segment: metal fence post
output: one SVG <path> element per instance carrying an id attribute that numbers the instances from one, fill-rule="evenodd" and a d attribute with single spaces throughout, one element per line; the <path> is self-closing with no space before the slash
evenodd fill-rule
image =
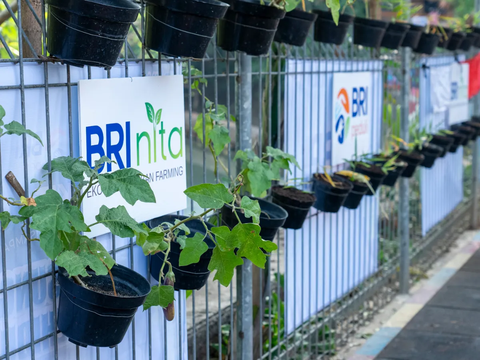
<path id="1" fill-rule="evenodd" d="M 253 308 L 252 285 L 252 262 L 244 258 L 244 263 L 241 267 L 237 268 L 237 275 L 236 279 L 237 285 L 237 317 L 236 321 L 237 329 L 236 335 L 237 347 L 236 345 L 237 354 L 236 359 L 241 360 L 251 360 L 253 353 Z M 248 150 L 252 149 L 252 58 L 246 54 L 240 53 L 238 62 L 237 97 L 237 149 Z M 241 171 L 241 164 L 238 162 L 237 167 Z"/>
<path id="2" fill-rule="evenodd" d="M 409 225 L 410 216 L 409 199 L 409 180 L 406 178 L 400 178 L 399 208 L 399 218 L 400 240 L 400 275 L 399 279 L 400 285 L 400 294 L 408 294 L 409 290 L 409 268 L 410 264 L 409 247 L 410 242 Z M 410 71 L 411 66 L 410 61 L 411 57 L 411 53 L 410 49 L 406 47 L 402 49 L 402 57 L 401 62 L 403 78 L 402 85 L 402 107 L 400 133 L 401 138 L 409 143 L 409 107 L 410 85 L 411 76 Z"/>

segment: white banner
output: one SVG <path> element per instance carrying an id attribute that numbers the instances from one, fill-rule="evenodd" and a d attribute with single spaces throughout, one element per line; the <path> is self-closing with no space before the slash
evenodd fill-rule
<path id="1" fill-rule="evenodd" d="M 371 128 L 373 120 L 372 97 L 372 72 L 352 72 L 350 73 L 333 73 L 333 92 L 332 107 L 333 111 L 332 118 L 333 123 L 332 142 L 332 166 L 338 165 L 345 162 L 345 159 L 352 159 L 355 153 L 361 155 L 370 151 L 371 137 Z"/>
<path id="2" fill-rule="evenodd" d="M 451 100 L 449 106 L 449 125 L 460 123 L 469 119 L 469 101 L 468 97 L 469 83 L 469 64 L 462 64 L 455 62 L 451 66 Z"/>
<path id="3" fill-rule="evenodd" d="M 109 197 L 102 194 L 99 185 L 93 186 L 84 199 L 82 206 L 86 224 L 96 223 L 95 217 L 103 205 L 110 208 L 123 205 L 137 222 L 141 222 L 186 208 L 186 197 L 183 192 L 186 188 L 183 81 L 183 75 L 91 80 L 79 80 L 79 106 L 80 156 L 93 167 L 96 160 L 105 155 L 114 160 L 117 164 L 105 164 L 100 172 L 105 173 L 125 168 L 134 168 L 146 175 L 157 200 L 151 204 L 138 201 L 134 206 L 129 205 L 119 193 Z M 89 236 L 96 236 L 109 232 L 105 226 L 95 226 Z"/>

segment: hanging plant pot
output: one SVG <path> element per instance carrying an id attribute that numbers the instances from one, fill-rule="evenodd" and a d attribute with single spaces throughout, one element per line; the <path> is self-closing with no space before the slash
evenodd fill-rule
<path id="1" fill-rule="evenodd" d="M 473 116 L 471 121 L 469 121 L 463 122 L 462 125 L 470 127 L 476 131 L 476 137 L 480 136 L 480 118 L 474 117 Z"/>
<path id="2" fill-rule="evenodd" d="M 317 199 L 314 206 L 317 210 L 330 213 L 337 213 L 345 201 L 348 195 L 353 188 L 353 185 L 347 180 L 342 177 L 334 175 L 332 179 L 336 184 L 335 188 L 319 174 L 313 174 L 313 190 Z"/>
<path id="3" fill-rule="evenodd" d="M 380 45 L 385 34 L 388 23 L 383 21 L 355 17 L 354 22 L 354 44 L 363 46 L 367 47 L 378 48 Z"/>
<path id="4" fill-rule="evenodd" d="M 220 20 L 217 32 L 217 45 L 227 51 L 242 51 L 252 56 L 264 55 L 268 53 L 274 37 L 279 22 L 285 15 L 284 11 L 273 6 L 264 5 L 258 0 L 227 0 L 230 6 L 223 19 Z"/>
<path id="5" fill-rule="evenodd" d="M 466 136 L 462 134 L 453 132 L 455 133 L 446 135 L 448 137 L 453 139 L 453 143 L 449 150 L 449 152 L 454 153 L 457 151 L 458 147 L 462 145 L 465 142 L 466 138 L 468 143 L 468 140 Z"/>
<path id="6" fill-rule="evenodd" d="M 312 205 L 313 205 L 316 200 L 315 196 L 311 193 L 307 193 L 298 189 L 291 187 L 276 186 L 272 188 L 272 202 L 282 207 L 288 213 L 288 217 L 282 227 L 286 229 L 298 229 L 302 228 L 304 222 Z"/>
<path id="7" fill-rule="evenodd" d="M 401 23 L 395 22 L 397 23 L 389 23 L 384 36 L 381 43 L 381 47 L 382 47 L 394 50 L 398 49 L 402 43 L 407 33 L 410 28 L 410 25 L 405 23 Z"/>
<path id="8" fill-rule="evenodd" d="M 382 185 L 390 187 L 394 187 L 397 181 L 407 166 L 408 165 L 404 162 L 398 160 L 395 162 L 395 166 L 393 170 L 389 171 L 382 183 Z M 380 167 L 383 167 L 387 161 L 391 159 L 391 157 L 385 158 L 381 155 L 378 154 L 373 156 L 377 159 L 384 158 L 384 160 L 379 161 L 375 161 L 374 164 Z"/>
<path id="9" fill-rule="evenodd" d="M 199 262 L 186 266 L 179 266 L 179 260 L 181 252 L 180 244 L 176 242 L 171 242 L 171 248 L 168 257 L 168 261 L 172 264 L 173 272 L 175 276 L 174 290 L 200 290 L 206 283 L 210 274 L 208 268 L 213 252 L 215 245 L 211 238 L 207 236 L 203 241 L 208 245 L 209 249 L 201 256 Z M 159 281 L 159 273 L 165 257 L 163 253 L 160 252 L 150 257 L 150 273 L 155 280 Z M 176 220 L 183 220 L 189 217 L 178 215 L 166 215 L 161 217 L 153 219 L 147 222 L 148 228 L 154 228 L 166 222 L 174 224 Z M 189 239 L 198 233 L 205 237 L 206 231 L 204 225 L 200 220 L 190 220 L 186 224 L 190 230 Z M 210 229 L 214 226 L 206 222 L 207 227 Z M 185 235 L 184 231 L 180 230 L 180 235 Z"/>
<path id="10" fill-rule="evenodd" d="M 404 47 L 409 47 L 413 49 L 417 47 L 423 32 L 424 32 L 425 27 L 411 24 L 410 25 L 409 23 L 410 27 L 405 36 L 402 42 L 401 46 Z"/>
<path id="11" fill-rule="evenodd" d="M 439 32 L 440 36 L 440 40 L 438 43 L 437 47 L 440 48 L 447 48 L 448 45 L 452 38 L 453 32 L 453 30 L 449 28 L 443 28 L 443 32 L 437 28 L 437 29 Z"/>
<path id="12" fill-rule="evenodd" d="M 68 0 L 45 0 L 49 6 L 48 17 L 48 39 L 47 44 L 50 55 L 61 59 L 63 63 L 78 67 L 89 66 L 102 67 L 108 69 L 115 65 L 123 46 L 131 24 L 136 20 L 140 10 L 140 6 L 129 0 L 92 0 L 88 1 Z"/>
<path id="13" fill-rule="evenodd" d="M 318 42 L 339 45 L 343 43 L 347 33 L 350 25 L 353 21 L 355 17 L 348 15 L 342 13 L 339 17 L 338 27 L 334 22 L 330 11 L 313 10 L 313 12 L 319 16 L 315 22 L 314 31 L 314 40 Z"/>
<path id="14" fill-rule="evenodd" d="M 450 40 L 447 45 L 447 50 L 454 51 L 458 50 L 464 39 L 465 39 L 466 35 L 464 32 L 454 32 L 451 36 Z"/>
<path id="15" fill-rule="evenodd" d="M 477 130 L 474 128 L 469 126 L 457 124 L 450 126 L 450 130 L 462 134 L 466 136 L 466 140 L 461 144 L 465 147 L 468 143 L 468 141 L 475 140 L 477 136 Z"/>
<path id="16" fill-rule="evenodd" d="M 419 42 L 417 47 L 414 50 L 414 52 L 422 54 L 431 55 L 433 54 L 440 40 L 440 36 L 437 34 L 432 34 L 422 33 L 422 35 Z"/>
<path id="17" fill-rule="evenodd" d="M 380 186 L 387 175 L 383 171 L 379 166 L 372 164 L 368 168 L 364 165 L 360 164 L 356 164 L 354 171 L 367 176 L 370 178 L 370 185 L 375 192 Z M 375 195 L 370 188 L 366 193 L 367 196 L 371 196 Z"/>
<path id="18" fill-rule="evenodd" d="M 430 139 L 430 143 L 441 147 L 443 150 L 440 156 L 440 157 L 444 157 L 450 149 L 450 148 L 453 144 L 454 140 L 453 139 L 446 136 L 438 135 L 433 135 L 431 141 Z"/>
<path id="19" fill-rule="evenodd" d="M 344 179 L 348 180 L 352 183 L 353 187 L 351 191 L 348 195 L 343 205 L 345 207 L 349 209 L 354 210 L 358 208 L 361 202 L 361 201 L 369 189 L 367 185 L 364 183 L 356 181 L 350 181 L 349 179 L 342 175 L 338 173 L 334 175 L 337 175 L 344 178 Z"/>
<path id="20" fill-rule="evenodd" d="M 88 288 L 83 287 L 75 283 L 64 268 L 59 268 L 57 277 L 60 287 L 60 295 L 58 313 L 58 329 L 73 343 L 80 346 L 113 347 L 121 342 L 130 325 L 137 310 L 144 302 L 150 291 L 150 286 L 147 280 L 133 270 L 120 265 L 116 265 L 111 269 L 118 297 L 114 296 L 112 282 L 109 275 L 98 276 L 92 271 L 88 271 L 91 277 L 82 277 L 82 281 L 86 284 Z"/>
<path id="21" fill-rule="evenodd" d="M 313 23 L 315 22 L 317 15 L 313 13 L 309 13 L 301 10 L 296 9 L 286 13 L 285 17 L 279 22 L 277 30 L 275 34 L 274 41 L 295 46 L 303 46 Z"/>
<path id="22" fill-rule="evenodd" d="M 273 241 L 280 227 L 283 226 L 288 216 L 288 212 L 280 206 L 262 199 L 251 197 L 253 199 L 258 201 L 262 212 L 260 216 L 260 222 L 259 224 L 261 228 L 260 235 L 264 240 Z M 225 205 L 221 211 L 222 222 L 232 230 L 238 223 L 237 217 L 234 214 L 230 205 Z M 241 209 L 234 209 L 240 219 L 241 223 L 251 223 L 253 219 L 245 217 Z"/>
<path id="23" fill-rule="evenodd" d="M 443 150 L 441 147 L 434 145 L 430 143 L 424 143 L 421 149 L 417 149 L 417 151 L 421 153 L 424 157 L 424 159 L 420 165 L 427 168 L 432 168 L 437 158 L 442 154 Z"/>
<path id="24" fill-rule="evenodd" d="M 417 151 L 413 151 L 409 152 L 405 150 L 400 150 L 399 153 L 399 159 L 407 163 L 407 167 L 406 168 L 401 175 L 403 177 L 407 178 L 411 178 L 414 174 L 416 169 L 424 160 L 424 156 L 418 152 Z"/>
<path id="25" fill-rule="evenodd" d="M 224 16 L 229 6 L 227 3 L 214 0 L 146 0 L 146 25 L 145 44 L 147 48 L 157 51 L 162 54 L 179 57 L 187 57 L 200 59 L 204 57 L 209 43 L 215 32 L 217 26 L 218 20 Z"/>
<path id="26" fill-rule="evenodd" d="M 477 34 L 477 36 L 476 40 L 473 45 L 474 47 L 479 48 L 480 48 L 480 28 L 478 27 L 472 27 L 472 31 L 476 34 Z"/>
<path id="27" fill-rule="evenodd" d="M 477 40 L 478 36 L 476 33 L 467 33 L 466 36 L 461 43 L 460 48 L 461 50 L 465 51 L 469 51 L 470 49 Z"/>

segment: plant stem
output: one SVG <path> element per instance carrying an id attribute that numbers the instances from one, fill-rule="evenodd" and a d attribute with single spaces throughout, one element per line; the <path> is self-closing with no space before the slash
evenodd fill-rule
<path id="1" fill-rule="evenodd" d="M 168 261 L 168 256 L 171 249 L 171 244 L 172 243 L 168 242 L 168 248 L 166 252 L 165 253 L 164 261 L 161 267 L 159 274 L 159 283 L 161 283 L 161 279 L 162 279 L 163 272 L 165 265 L 167 262 L 171 265 Z"/>
<path id="2" fill-rule="evenodd" d="M 77 284 L 85 288 L 87 288 L 86 284 L 78 277 L 80 276 L 72 276 L 72 277 Z"/>
<path id="3" fill-rule="evenodd" d="M 81 204 L 82 203 L 84 198 L 92 186 L 96 185 L 98 182 L 99 181 L 95 182 L 94 181 L 93 177 L 92 179 L 91 177 L 89 183 L 87 187 L 83 193 L 80 197 L 78 202 L 77 207 L 80 208 Z"/>
<path id="4" fill-rule="evenodd" d="M 107 269 L 111 279 L 113 288 L 114 296 L 118 296 L 117 294 L 114 280 L 113 275 L 110 269 L 107 266 Z"/>
<path id="5" fill-rule="evenodd" d="M 190 217 L 179 222 L 169 229 L 171 231 L 172 231 L 177 228 L 181 225 L 189 221 L 203 218 L 203 217 L 215 209 L 212 208 L 205 211 L 199 215 L 191 216 Z"/>
<path id="6" fill-rule="evenodd" d="M 20 203 L 13 202 L 1 195 L 0 194 L 0 199 L 2 199 L 8 203 L 9 204 L 15 206 L 24 206 L 24 204 Z"/>

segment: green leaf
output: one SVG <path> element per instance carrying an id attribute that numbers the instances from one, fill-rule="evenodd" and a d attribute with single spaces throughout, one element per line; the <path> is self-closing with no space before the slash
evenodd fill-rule
<path id="1" fill-rule="evenodd" d="M 175 241 L 179 244 L 181 249 L 183 249 L 185 248 L 187 239 L 188 239 L 187 236 L 183 235 L 180 235 L 176 237 Z"/>
<path id="2" fill-rule="evenodd" d="M 93 172 L 88 163 L 77 158 L 67 157 L 69 156 L 64 156 L 56 158 L 51 161 L 51 172 L 60 172 L 64 178 L 68 179 L 74 182 L 79 182 L 84 180 L 84 172 L 89 176 L 93 176 Z M 43 166 L 44 170 L 49 171 L 49 165 L 48 163 Z"/>
<path id="3" fill-rule="evenodd" d="M 108 197 L 119 191 L 122 196 L 130 205 L 134 205 L 136 201 L 149 202 L 155 202 L 155 196 L 148 182 L 143 177 L 142 173 L 135 169 L 131 168 L 123 168 L 112 173 L 102 174 L 98 176 L 98 177 L 102 192 Z"/>
<path id="4" fill-rule="evenodd" d="M 301 170 L 301 168 L 295 157 L 293 155 L 286 153 L 279 149 L 273 148 L 269 146 L 267 146 L 267 154 L 277 160 L 285 159 L 292 163 L 297 167 Z"/>
<path id="5" fill-rule="evenodd" d="M 147 115 L 149 122 L 154 123 L 155 113 L 153 106 L 149 103 L 147 102 L 145 103 Z"/>
<path id="6" fill-rule="evenodd" d="M 251 192 L 253 196 L 257 197 L 261 197 L 263 193 L 271 187 L 271 181 L 273 178 L 273 174 L 269 168 L 268 165 L 263 163 L 258 158 L 258 161 L 253 161 L 249 162 L 248 167 L 249 171 L 246 175 L 248 180 L 248 184 Z"/>
<path id="7" fill-rule="evenodd" d="M 285 0 L 285 11 L 288 12 L 289 12 L 295 9 L 298 5 L 300 1 L 301 0 Z"/>
<path id="8" fill-rule="evenodd" d="M 106 265 L 110 269 L 116 264 L 115 260 L 111 256 L 109 253 L 103 246 L 100 242 L 96 241 L 85 236 L 82 236 L 80 245 L 80 249 L 83 251 L 88 252 L 94 255 L 99 259 L 103 262 L 101 263 Z"/>
<path id="9" fill-rule="evenodd" d="M 0 125 L 3 125 L 3 118 L 5 117 L 6 113 L 3 107 L 0 104 L 0 123 L 1 121 Z"/>
<path id="10" fill-rule="evenodd" d="M 43 143 L 38 135 L 32 131 L 27 129 L 21 124 L 15 121 L 13 121 L 9 123 L 4 125 L 5 130 L 8 130 L 3 134 L 6 135 L 22 135 L 24 134 L 32 136 L 34 138 L 39 141 L 42 145 L 43 147 Z"/>
<path id="11" fill-rule="evenodd" d="M 0 213 L 0 217 L 1 227 L 5 230 L 12 221 L 15 224 L 25 221 L 28 217 L 10 215 L 10 213 L 6 211 Z"/>
<path id="12" fill-rule="evenodd" d="M 162 109 L 159 109 L 156 113 L 155 118 L 155 122 L 157 126 L 160 122 L 161 121 Z"/>
<path id="13" fill-rule="evenodd" d="M 220 249 L 220 250 L 224 252 L 234 250 L 238 246 L 238 242 L 236 237 L 234 233 L 226 226 L 222 226 L 218 227 L 214 227 L 210 230 L 215 234 L 215 240 L 216 238 L 217 245 Z"/>
<path id="14" fill-rule="evenodd" d="M 58 232 L 53 230 L 48 230 L 40 232 L 40 246 L 45 253 L 50 259 L 54 261 L 57 257 L 64 249 L 64 245 L 62 241 L 58 236 Z"/>
<path id="15" fill-rule="evenodd" d="M 61 253 L 57 258 L 55 262 L 58 266 L 63 267 L 67 271 L 70 276 L 78 276 L 78 275 L 86 277 L 90 275 L 86 272 L 84 258 L 83 258 L 72 251 L 68 250 Z"/>
<path id="16" fill-rule="evenodd" d="M 222 208 L 225 203 L 232 203 L 234 199 L 233 196 L 223 184 L 201 184 L 187 188 L 184 192 L 187 196 L 196 202 L 200 207 L 205 208 L 211 208 L 218 209 Z"/>
<path id="17" fill-rule="evenodd" d="M 179 229 L 184 231 L 186 235 L 189 235 L 190 233 L 190 229 L 188 227 L 185 223 L 181 223 L 183 224 L 178 225 L 177 229 Z M 179 224 L 181 221 L 182 220 L 176 219 L 175 220 L 175 225 Z"/>
<path id="18" fill-rule="evenodd" d="M 82 251 L 77 254 L 83 259 L 84 266 L 89 268 L 94 271 L 97 276 L 103 275 L 107 275 L 108 271 L 106 267 L 98 257 L 93 254 L 90 253 L 90 252 Z"/>
<path id="19" fill-rule="evenodd" d="M 116 163 L 106 156 L 102 156 L 102 157 L 94 162 L 94 171 L 96 172 L 106 163 Z"/>
<path id="20" fill-rule="evenodd" d="M 194 290 L 186 290 L 186 297 L 187 299 L 192 295 L 193 291 Z"/>
<path id="21" fill-rule="evenodd" d="M 181 251 L 179 259 L 179 266 L 186 266 L 191 264 L 195 264 L 199 262 L 200 258 L 209 248 L 207 244 L 204 241 L 205 236 L 197 232 L 193 237 L 187 238 L 185 246 L 183 250 Z"/>
<path id="22" fill-rule="evenodd" d="M 235 254 L 233 250 L 222 252 L 219 247 L 215 247 L 213 251 L 213 255 L 208 266 L 209 271 L 216 271 L 214 278 L 214 280 L 218 280 L 223 286 L 228 287 L 232 280 L 234 273 L 235 268 L 243 264 L 243 260 Z"/>
<path id="23" fill-rule="evenodd" d="M 245 196 L 241 199 L 241 207 L 244 211 L 244 214 L 246 218 L 252 218 L 253 222 L 258 224 L 260 219 L 261 209 L 258 201 L 256 200 L 250 199 L 249 197 Z"/>
<path id="24" fill-rule="evenodd" d="M 340 0 L 326 0 L 326 5 L 331 11 L 333 19 L 336 25 L 338 26 L 340 11 Z"/>
<path id="25" fill-rule="evenodd" d="M 174 302 L 174 290 L 173 286 L 167 285 L 162 285 L 158 286 L 153 286 L 143 305 L 143 309 L 146 310 L 153 306 L 162 306 L 160 307 L 165 308 L 169 305 Z"/>
<path id="26" fill-rule="evenodd" d="M 207 145 L 209 145 L 208 144 L 210 140 L 210 132 L 212 131 L 213 127 L 213 121 L 210 115 L 210 113 L 206 113 L 205 116 L 205 135 L 206 141 L 204 141 L 204 135 L 203 137 L 204 131 L 203 127 L 204 122 L 204 118 L 203 114 L 199 114 L 199 115 L 196 122 L 194 126 L 194 130 L 196 133 L 201 142 Z"/>
<path id="27" fill-rule="evenodd" d="M 115 235 L 125 238 L 131 237 L 135 236 L 135 233 L 141 233 L 146 234 L 147 232 L 143 227 L 138 224 L 128 213 L 124 206 L 119 206 L 115 208 L 108 209 L 104 204 L 100 209 L 99 213 L 96 217 L 96 220 L 104 225 Z"/>
<path id="28" fill-rule="evenodd" d="M 229 135 L 229 131 L 225 127 L 216 125 L 216 127 L 215 125 L 210 133 L 210 139 L 212 140 L 215 153 L 216 157 L 217 155 L 218 157 L 225 147 L 225 146 L 231 142 L 231 139 Z"/>
<path id="29" fill-rule="evenodd" d="M 143 228 L 148 231 L 148 235 L 135 233 L 137 234 L 137 245 L 141 246 L 145 256 L 152 254 L 158 253 L 160 251 L 164 251 L 168 249 L 168 245 L 164 240 L 165 235 L 162 227 L 157 227 L 151 230 L 144 224 L 142 224 Z"/>
<path id="30" fill-rule="evenodd" d="M 257 157 L 253 151 L 251 150 L 246 151 L 240 150 L 238 150 L 234 158 L 234 160 L 242 160 L 244 163 L 250 161 L 248 160 L 252 160 Z"/>
<path id="31" fill-rule="evenodd" d="M 270 241 L 264 241 L 260 236 L 260 226 L 256 224 L 237 224 L 233 230 L 238 241 L 238 250 L 237 255 L 241 257 L 245 257 L 257 266 L 263 269 L 266 261 L 266 256 L 261 249 L 262 247 L 265 251 L 270 252 L 277 249 L 277 245 Z"/>

